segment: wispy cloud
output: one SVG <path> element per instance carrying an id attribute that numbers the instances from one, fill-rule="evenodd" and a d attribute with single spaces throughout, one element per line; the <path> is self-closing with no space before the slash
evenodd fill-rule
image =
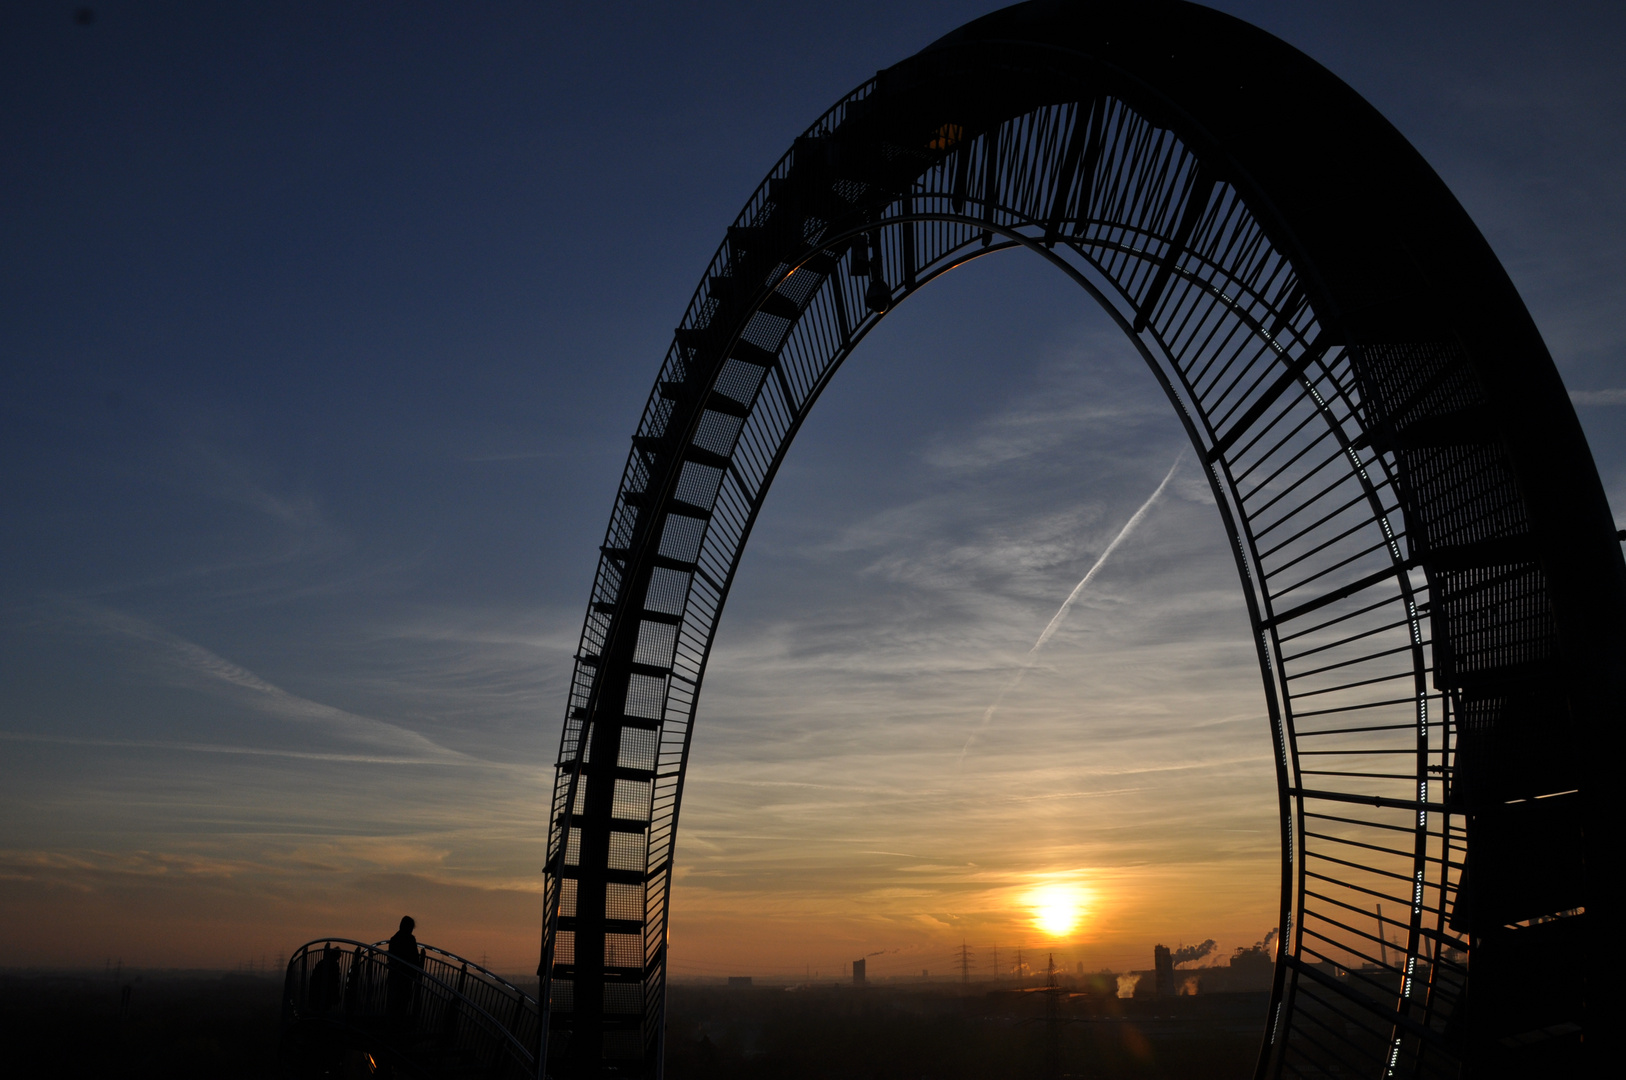
<path id="1" fill-rule="evenodd" d="M 315 498 L 307 492 L 294 495 L 278 492 L 260 479 L 244 461 L 229 455 L 209 443 L 194 441 L 189 445 L 194 456 L 204 464 L 209 478 L 207 486 L 215 497 L 247 508 L 286 527 L 297 539 L 296 552 L 332 533 L 320 511 Z"/>
<path id="2" fill-rule="evenodd" d="M 397 723 L 361 715 L 286 691 L 244 667 L 141 618 L 108 608 L 81 603 L 72 606 L 79 620 L 102 631 L 143 647 L 144 657 L 156 673 L 193 689 L 227 694 L 257 713 L 283 721 L 318 728 L 326 734 L 356 743 L 395 751 L 412 758 L 450 763 L 468 760 L 465 756 Z"/>
<path id="3" fill-rule="evenodd" d="M 312 751 L 179 741 L 82 737 L 0 730 L 0 740 L 62 746 L 154 750 L 172 752 L 277 758 L 301 761 L 314 761 L 358 764 L 455 766 L 477 764 L 466 759 L 415 757 Z"/>
<path id="4" fill-rule="evenodd" d="M 1184 457 L 1185 450 L 1182 450 L 1159 485 L 1123 526 L 1068 596 L 1041 634 L 1030 651 L 1035 654 L 1048 642 L 1067 615 L 1070 608 L 1113 553 L 1144 518 L 1148 512 L 1164 493 Z"/>
<path id="5" fill-rule="evenodd" d="M 995 411 L 972 424 L 969 431 L 939 434 L 928 443 L 921 457 L 929 465 L 948 472 L 977 473 L 1031 459 L 1042 460 L 1063 447 L 1087 439 L 1126 435 L 1163 416 L 1162 404 L 1139 391 L 1137 380 L 1147 378 L 1138 358 L 1117 356 L 1123 351 L 1117 341 L 1104 333 L 1085 331 L 1066 344 L 1055 347 L 1039 368 L 1036 386 L 1015 395 Z"/>
<path id="6" fill-rule="evenodd" d="M 981 426 L 967 438 L 939 441 L 928 449 L 923 458 L 930 464 L 948 470 L 966 471 L 987 469 L 1047 453 L 1077 438 L 1080 430 L 1128 427 L 1128 422 L 1146 419 L 1150 412 L 1142 407 L 1094 403 L 1064 403 L 1047 402 L 1030 408 L 1014 408 Z"/>
<path id="7" fill-rule="evenodd" d="M 990 724 L 995 713 L 1007 695 L 1018 687 L 1036 660 L 1040 651 L 1061 625 L 1071 607 L 1120 545 L 1133 531 L 1168 487 L 1185 455 L 1183 448 L 1161 482 L 1133 514 L 1100 554 L 1083 577 L 1069 594 L 1041 633 L 1016 674 L 985 712 L 981 725 L 969 735 L 960 752 L 962 764 L 967 751 L 980 733 Z"/>

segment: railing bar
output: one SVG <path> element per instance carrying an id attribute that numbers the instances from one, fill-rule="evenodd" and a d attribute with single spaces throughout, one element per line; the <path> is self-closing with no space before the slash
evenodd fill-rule
<path id="1" fill-rule="evenodd" d="M 1386 997 L 1398 996 L 1396 990 L 1385 986 L 1370 977 L 1369 968 L 1340 964 L 1318 952 L 1305 949 L 1343 970 L 1350 979 L 1357 980 Z M 1304 932 L 1334 947 L 1340 948 L 1364 959 L 1370 964 L 1403 978 L 1403 972 L 1381 963 L 1356 949 L 1338 942 L 1305 927 Z M 1373 1007 L 1383 1008 L 1382 1003 L 1374 1001 L 1370 1004 L 1362 1003 L 1351 994 L 1351 999 L 1365 1008 L 1372 1010 L 1372 1014 L 1382 1019 L 1391 1014 L 1388 1010 L 1379 1014 Z"/>
<path id="2" fill-rule="evenodd" d="M 1400 907 L 1405 908 L 1410 906 L 1410 901 L 1362 886 L 1325 876 L 1306 869 L 1304 873 L 1308 876 L 1335 886 L 1366 894 L 1382 900 L 1390 901 Z M 1422 910 L 1434 912 L 1436 910 L 1424 906 Z"/>
<path id="3" fill-rule="evenodd" d="M 1365 1046 L 1351 1039 L 1348 1031 L 1341 1031 L 1326 1022 L 1312 1010 L 1295 1009 L 1295 1020 L 1303 1020 L 1315 1025 L 1361 1055 L 1374 1061 L 1378 1060 L 1381 1052 L 1374 1054 L 1372 1046 Z M 1377 1038 L 1381 1036 L 1331 1001 L 1301 989 L 1297 990 L 1328 1011 L 1344 1019 L 1346 1024 L 1354 1024 L 1357 1029 Z M 1295 1031 L 1298 1037 L 1312 1044 L 1334 1062 L 1344 1065 L 1350 1065 L 1348 1052 L 1337 1052 L 1319 1042 L 1300 1026 Z M 1325 1076 L 1337 1076 L 1324 1067 L 1317 1064 L 1319 1071 Z M 1308 1055 L 1303 1055 L 1307 1061 L 1315 1061 Z"/>
<path id="4" fill-rule="evenodd" d="M 1411 876 L 1338 858 L 1305 847 L 1303 854 L 1307 858 L 1316 858 L 1341 865 L 1352 869 L 1366 872 L 1412 884 L 1413 880 Z"/>
<path id="5" fill-rule="evenodd" d="M 1334 776 L 1348 778 L 1374 779 L 1417 780 L 1416 773 L 1397 774 L 1328 770 L 1312 770 L 1304 769 L 1299 771 L 1301 775 Z"/>
<path id="6" fill-rule="evenodd" d="M 1271 459 L 1283 446 L 1319 416 L 1319 412 L 1312 407 L 1296 425 L 1260 456 L 1245 470 L 1236 476 L 1234 482 L 1238 489 L 1254 471 Z M 1249 441 L 1231 452 L 1230 460 L 1234 462 L 1243 459 L 1256 443 L 1278 423 L 1292 415 L 1294 406 L 1306 400 L 1302 397 L 1293 400 L 1283 409 Z M 1325 431 L 1315 442 L 1330 435 L 1330 431 Z"/>
<path id="7" fill-rule="evenodd" d="M 1318 689 L 1292 692 L 1291 697 L 1296 702 L 1309 697 L 1342 691 L 1359 687 L 1392 681 L 1403 678 L 1415 678 L 1419 673 L 1419 669 L 1409 668 L 1400 672 L 1384 676 L 1370 678 Z M 1423 667 L 1420 673 L 1425 674 L 1432 672 L 1432 667 Z"/>
<path id="8" fill-rule="evenodd" d="M 1321 1078 L 1336 1080 L 1336 1075 L 1321 1063 L 1322 1059 L 1333 1062 L 1343 1062 L 1347 1060 L 1347 1052 L 1336 1052 L 1324 1046 L 1296 1020 L 1292 1019 L 1290 1028 L 1283 1033 L 1284 1055 L 1281 1067 L 1284 1075 L 1292 1080 L 1315 1080 Z M 1305 1049 L 1305 1044 L 1320 1053 L 1320 1058 Z M 1286 1055 L 1294 1055 L 1301 1060 L 1297 1062 L 1290 1061 Z M 1306 1014 L 1305 1019 L 1307 1023 L 1314 1019 Z"/>
<path id="9" fill-rule="evenodd" d="M 1367 662 L 1371 660 L 1404 652 L 1408 652 L 1416 646 L 1409 641 L 1404 644 L 1388 649 L 1316 668 L 1286 676 L 1286 682 L 1332 670 Z M 1430 638 L 1419 643 L 1425 646 L 1433 644 Z M 1397 627 L 1406 625 L 1409 620 L 1404 620 L 1394 625 Z M 1287 658 L 1283 658 L 1283 664 L 1287 663 Z"/>
<path id="10" fill-rule="evenodd" d="M 1349 903 L 1306 889 L 1306 895 L 1314 897 L 1354 913 L 1370 917 L 1373 913 L 1369 909 L 1357 907 Z M 1316 917 L 1325 919 L 1327 917 L 1318 913 Z M 1307 915 L 1310 909 L 1305 909 Z M 1427 927 L 1421 928 L 1426 931 Z"/>
<path id="11" fill-rule="evenodd" d="M 1272 569 L 1268 576 L 1273 577 L 1290 568 L 1316 555 L 1367 527 L 1378 523 L 1381 519 L 1374 517 L 1367 517 L 1361 519 L 1353 526 Z M 1365 499 L 1364 491 L 1351 503 L 1342 508 L 1339 512 Z"/>
<path id="12" fill-rule="evenodd" d="M 1413 853 L 1340 837 L 1329 834 L 1321 834 L 1307 830 L 1303 835 L 1331 842 L 1353 846 L 1409 860 L 1413 857 Z"/>
<path id="13" fill-rule="evenodd" d="M 1365 795 L 1291 787 L 1287 793 L 1292 796 L 1318 800 L 1341 802 L 1412 811 L 1421 810 L 1445 814 L 1453 811 L 1443 804 L 1397 799 L 1381 796 Z"/>
<path id="14" fill-rule="evenodd" d="M 1274 375 L 1279 379 L 1291 370 L 1297 359 L 1276 348 L 1271 348 L 1268 343 L 1261 341 L 1254 361 L 1244 367 L 1220 394 L 1205 397 L 1216 405 L 1232 397 L 1242 382 L 1255 368 L 1259 357 L 1264 357 L 1267 362 L 1250 384 L 1232 399 L 1230 407 L 1211 421 L 1215 431 L 1227 431 L 1233 418 L 1240 414 L 1239 423 L 1248 416 L 1253 402 L 1260 400 L 1255 393 L 1263 383 Z M 1271 401 L 1261 409 L 1268 410 L 1276 401 Z M 1289 383 L 1280 393 L 1286 394 L 1291 387 Z M 1266 394 L 1274 387 L 1275 379 L 1266 389 Z M 1252 423 L 1256 425 L 1261 417 L 1255 416 Z"/>
<path id="15" fill-rule="evenodd" d="M 1266 361 L 1264 373 L 1256 383 L 1272 373 L 1277 355 L 1265 342 L 1257 338 L 1240 317 L 1227 320 L 1232 326 L 1220 348 L 1225 349 L 1231 345 L 1231 340 L 1240 333 L 1244 336 L 1229 352 L 1228 358 L 1205 389 L 1198 389 L 1197 380 L 1193 380 L 1193 389 L 1206 412 L 1228 398 L 1241 379 L 1245 378 L 1262 358 Z M 1252 356 L 1241 368 L 1235 378 L 1220 391 L 1219 384 L 1236 363 L 1250 352 L 1250 344 Z M 1223 429 L 1225 419 L 1217 419 L 1212 426 L 1217 431 Z M 1205 368 L 1205 372 L 1221 354 L 1217 349 L 1213 359 Z M 1226 420 L 1237 406 L 1233 405 L 1225 416 Z"/>
<path id="16" fill-rule="evenodd" d="M 1249 514 L 1250 519 L 1263 514 L 1278 502 L 1315 476 L 1330 464 L 1347 458 L 1341 446 L 1336 446 L 1332 453 L 1300 476 L 1267 502 Z M 1239 496 L 1239 502 L 1245 506 L 1248 500 L 1261 491 L 1324 439 L 1332 436 L 1333 430 L 1330 426 L 1325 432 L 1303 448 L 1247 494 Z M 1340 481 L 1348 478 L 1346 474 L 1339 477 Z"/>
<path id="17" fill-rule="evenodd" d="M 1415 835 L 1415 827 L 1395 825 L 1391 823 L 1384 822 L 1366 821 L 1359 819 L 1351 819 L 1335 815 L 1322 814 L 1313 811 L 1306 810 L 1303 815 L 1308 818 L 1331 821 L 1404 833 L 1408 835 Z"/>
<path id="18" fill-rule="evenodd" d="M 1283 643 L 1349 620 L 1372 611 L 1385 605 L 1399 603 L 1403 599 L 1398 593 L 1384 597 L 1364 607 L 1282 637 L 1278 640 Z M 1407 625 L 1410 618 L 1404 618 L 1394 623 L 1355 635 L 1349 638 L 1302 652 L 1291 657 L 1284 657 L 1284 663 L 1291 659 L 1295 659 L 1344 644 L 1364 636 Z"/>
<path id="19" fill-rule="evenodd" d="M 1218 309 L 1220 315 L 1200 344 L 1190 342 L 1180 351 L 1186 355 L 1197 357 L 1209 353 L 1209 358 L 1198 371 L 1189 376 L 1188 382 L 1197 401 L 1206 401 L 1209 393 L 1200 386 L 1207 372 L 1231 344 L 1238 331 L 1248 335 L 1236 346 L 1226 367 L 1245 349 L 1252 335 L 1243 320 L 1236 317 L 1234 312 L 1226 310 L 1229 306 L 1210 296 L 1203 314 L 1204 321 Z M 1194 303 L 1192 309 L 1177 331 L 1169 336 L 1171 341 L 1177 340 L 1198 305 Z M 1221 329 L 1226 329 L 1226 335 L 1217 345 L 1213 345 L 1214 339 Z"/>
<path id="20" fill-rule="evenodd" d="M 1269 595 L 1269 599 L 1273 602 L 1323 577 L 1377 552 L 1386 550 L 1393 541 L 1384 539 L 1323 568 L 1310 576 Z M 1392 575 L 1395 571 L 1393 566 L 1382 568 L 1378 573 L 1388 572 L 1385 576 Z M 1398 534 L 1393 540 L 1399 540 Z"/>
<path id="21" fill-rule="evenodd" d="M 1325 989 L 1312 979 L 1299 982 L 1296 992 L 1307 997 L 1322 1009 L 1342 1018 L 1346 1024 L 1378 1041 L 1379 1047 L 1352 1042 L 1346 1029 L 1342 1041 L 1375 1060 L 1382 1052 L 1381 1048 L 1386 1032 L 1381 1028 L 1368 1026 L 1375 1018 L 1382 1022 L 1368 1007 L 1347 995 L 1325 997 L 1315 991 Z M 1304 1010 L 1303 1014 L 1306 1019 L 1335 1034 L 1337 1030 L 1316 1015 L 1316 1010 Z M 1335 968 L 1342 969 L 1346 967 L 1313 950 L 1305 950 Z M 1352 1007 L 1360 1010 L 1352 1013 L 1345 1010 Z M 1339 1058 L 1341 1063 L 1348 1064 L 1347 1059 Z"/>
<path id="22" fill-rule="evenodd" d="M 1363 704 L 1301 712 L 1294 710 L 1295 719 L 1301 719 L 1312 716 L 1327 715 L 1413 702 L 1417 699 L 1413 696 L 1403 698 L 1382 700 Z"/>
<path id="23" fill-rule="evenodd" d="M 1278 543 L 1266 551 L 1260 553 L 1259 559 L 1263 561 L 1297 540 L 1354 506 L 1366 500 L 1366 492 L 1362 489 L 1352 498 Z M 1384 513 L 1392 513 L 1396 507 L 1391 507 Z M 1261 533 L 1255 536 L 1256 540 L 1265 535 Z M 1360 524 L 1365 524 L 1368 519 L 1364 519 Z M 1270 527 L 1274 528 L 1279 521 Z"/>
<path id="24" fill-rule="evenodd" d="M 1372 943 L 1379 943 L 1404 955 L 1408 955 L 1405 949 L 1370 933 L 1344 923 L 1316 910 L 1306 908 L 1303 912 L 1305 919 L 1314 919 L 1336 926 Z M 1375 957 L 1371 956 L 1350 945 L 1335 940 L 1307 926 L 1302 927 L 1303 931 L 1329 944 L 1345 950 L 1372 965 L 1396 975 L 1403 976 L 1405 971 Z M 1350 965 L 1340 965 L 1348 969 L 1353 970 Z"/>
<path id="25" fill-rule="evenodd" d="M 1395 903 L 1406 909 L 1406 902 L 1401 899 L 1396 899 L 1391 896 L 1385 896 L 1380 893 L 1375 893 L 1358 885 L 1349 885 L 1345 882 L 1339 882 L 1333 878 L 1323 877 L 1317 873 L 1311 873 L 1311 877 L 1317 878 L 1332 885 L 1336 885 L 1373 896 L 1382 899 L 1395 899 Z M 1303 895 L 1312 896 L 1316 899 L 1324 899 L 1329 904 L 1337 904 L 1343 908 L 1347 908 L 1351 911 L 1367 911 L 1363 908 L 1357 908 L 1351 904 L 1344 903 L 1339 899 L 1334 899 L 1324 893 L 1319 893 L 1311 888 L 1306 888 Z M 1419 904 L 1418 909 L 1429 914 L 1441 914 L 1441 910 L 1432 904 Z M 1426 934 L 1435 934 L 1425 926 L 1420 928 Z M 1443 943 L 1446 937 L 1438 937 Z"/>

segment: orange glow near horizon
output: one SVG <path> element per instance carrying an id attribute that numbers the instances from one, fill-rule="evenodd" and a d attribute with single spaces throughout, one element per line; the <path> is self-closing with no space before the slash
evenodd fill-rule
<path id="1" fill-rule="evenodd" d="M 1032 925 L 1048 936 L 1054 938 L 1066 938 L 1076 930 L 1088 910 L 1088 892 L 1075 884 L 1056 883 L 1040 886 L 1027 895 L 1026 904 L 1030 908 Z"/>

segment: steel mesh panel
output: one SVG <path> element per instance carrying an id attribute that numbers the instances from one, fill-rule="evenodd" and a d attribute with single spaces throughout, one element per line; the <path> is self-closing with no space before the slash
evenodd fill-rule
<path id="1" fill-rule="evenodd" d="M 606 966 L 628 968 L 641 968 L 643 964 L 643 944 L 641 936 L 637 935 L 613 933 L 605 935 L 603 959 Z"/>
<path id="2" fill-rule="evenodd" d="M 624 706 L 625 714 L 629 716 L 657 720 L 661 718 L 665 702 L 667 681 L 661 677 L 633 674 L 630 678 Z"/>
<path id="3" fill-rule="evenodd" d="M 603 994 L 604 1012 L 614 1014 L 641 1014 L 643 1006 L 643 988 L 641 984 L 613 983 L 605 986 Z"/>
<path id="4" fill-rule="evenodd" d="M 723 476 L 722 470 L 709 466 L 692 463 L 685 464 L 677 490 L 676 498 L 700 506 L 710 506 Z"/>
<path id="5" fill-rule="evenodd" d="M 632 921 L 642 921 L 644 914 L 644 891 L 642 886 L 615 882 L 611 882 L 606 887 L 605 915 L 610 919 Z"/>
<path id="6" fill-rule="evenodd" d="M 615 781 L 615 786 L 613 807 L 615 817 L 634 820 L 648 820 L 652 787 L 649 782 L 619 779 Z"/>
<path id="7" fill-rule="evenodd" d="M 677 628 L 667 623 L 646 621 L 640 625 L 633 662 L 664 668 L 670 665 L 676 645 Z"/>
<path id="8" fill-rule="evenodd" d="M 610 850 L 609 865 L 611 869 L 641 871 L 645 868 L 646 838 L 640 833 L 613 832 L 610 838 Z"/>
<path id="9" fill-rule="evenodd" d="M 658 746 L 658 735 L 655 731 L 633 728 L 627 728 L 622 733 L 618 765 L 622 767 L 643 770 L 654 770 Z"/>

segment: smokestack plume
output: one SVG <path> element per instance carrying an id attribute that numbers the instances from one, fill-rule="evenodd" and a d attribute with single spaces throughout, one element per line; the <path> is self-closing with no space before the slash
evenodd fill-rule
<path id="1" fill-rule="evenodd" d="M 1209 939 L 1198 945 L 1182 947 L 1172 952 L 1172 963 L 1177 964 L 1196 961 L 1210 954 L 1213 950 L 1216 944 L 1213 939 Z"/>

